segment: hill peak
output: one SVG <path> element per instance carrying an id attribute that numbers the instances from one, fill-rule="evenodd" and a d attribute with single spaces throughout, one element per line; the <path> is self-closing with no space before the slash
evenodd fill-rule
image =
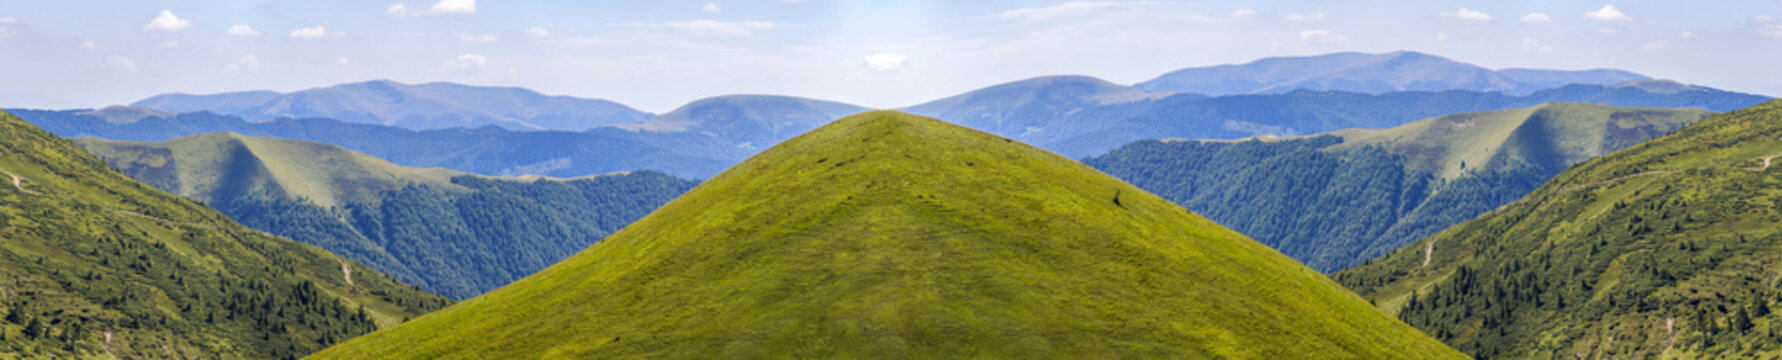
<path id="1" fill-rule="evenodd" d="M 317 358 L 425 358 L 448 354 L 469 358 L 743 357 L 748 358 L 853 357 L 894 358 L 1122 357 L 1239 357 L 1458 358 L 1458 354 L 1367 305 L 1316 272 L 1195 214 L 1069 159 L 1007 139 L 932 119 L 891 111 L 873 111 L 841 119 L 755 155 L 587 250 L 536 274 L 462 304 L 328 350 Z"/>

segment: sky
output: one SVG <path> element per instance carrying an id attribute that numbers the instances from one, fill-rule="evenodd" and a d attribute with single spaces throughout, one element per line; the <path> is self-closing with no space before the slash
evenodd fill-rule
<path id="1" fill-rule="evenodd" d="M 443 81 L 476 85 L 525 87 L 548 94 L 608 99 L 658 114 L 703 97 L 733 94 L 780 94 L 846 102 L 877 108 L 903 107 L 1000 83 L 1047 75 L 1088 75 L 1127 85 L 1180 68 L 1247 62 L 1266 57 L 1348 52 L 1419 51 L 1491 68 L 1618 69 L 1705 86 L 1774 96 L 1782 94 L 1782 20 L 1782 0 L 1651 1 L 1647 0 L 1583 1 L 1484 0 L 1456 1 L 1306 0 L 1257 1 L 1001 1 L 760 0 L 710 1 L 341 0 L 274 1 L 270 0 L 0 0 L 0 107 L 85 108 L 128 103 L 165 92 L 206 93 L 251 90 L 290 91 L 377 79 L 416 83 Z"/>

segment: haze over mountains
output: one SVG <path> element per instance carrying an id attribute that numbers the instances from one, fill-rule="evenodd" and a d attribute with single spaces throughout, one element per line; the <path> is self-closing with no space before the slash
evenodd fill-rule
<path id="1" fill-rule="evenodd" d="M 1267 58 L 1248 63 L 1181 69 L 1135 85 L 1138 89 L 1157 92 L 1183 92 L 1214 96 L 1252 94 L 1279 94 L 1297 90 L 1342 91 L 1374 94 L 1408 91 L 1436 91 L 1459 90 L 1521 94 L 1572 84 L 1600 85 L 1651 79 L 1646 76 L 1614 69 L 1599 69 L 1574 71 L 1531 69 L 1511 69 L 1493 70 L 1436 56 L 1407 50 L 1377 54 L 1346 52 L 1312 56 Z"/>
<path id="2" fill-rule="evenodd" d="M 1782 101 L 1707 118 L 1670 135 L 1578 164 L 1514 203 L 1421 240 L 1373 262 L 1335 274 L 1335 278 L 1407 322 L 1478 358 L 1626 357 L 1689 358 L 1764 358 L 1782 355 L 1777 345 L 1778 316 L 1777 265 L 1782 259 L 1782 226 L 1776 225 L 1782 206 L 1776 190 L 1782 171 L 1773 160 L 1782 154 Z"/>
<path id="3" fill-rule="evenodd" d="M 1209 97 L 1195 94 L 1149 92 L 1081 75 L 1038 78 L 1003 84 L 910 107 L 906 110 L 1031 143 L 1074 158 L 1098 155 L 1136 140 L 1163 138 L 1238 138 L 1260 135 L 1302 135 L 1351 128 L 1383 128 L 1445 114 L 1527 107 L 1549 102 L 1585 102 L 1619 106 L 1694 107 L 1724 112 L 1764 101 L 1764 97 L 1652 79 L 1605 85 L 1567 85 L 1523 95 L 1465 90 L 1396 92 L 1381 94 L 1301 90 L 1282 94 Z M 171 115 L 159 110 L 120 108 L 92 111 L 17 111 L 24 117 L 61 136 L 153 141 L 216 131 L 327 142 L 413 167 L 443 167 L 485 175 L 512 176 L 532 174 L 569 177 L 649 168 L 684 178 L 705 178 L 779 141 L 864 108 L 840 103 L 785 96 L 735 95 L 702 99 L 648 120 L 603 126 L 576 133 L 551 131 L 515 132 L 480 128 L 413 131 L 315 119 L 288 119 L 259 122 L 199 113 Z M 352 94 L 377 92 L 338 92 L 366 84 L 351 84 L 313 91 Z M 232 105 L 218 106 L 215 113 L 241 112 Z M 406 87 L 399 84 L 373 82 L 385 86 Z M 473 92 L 495 90 L 472 87 Z M 251 100 L 261 95 L 241 94 Z"/>
<path id="4" fill-rule="evenodd" d="M 269 91 L 233 92 L 209 95 L 165 94 L 134 102 L 130 106 L 178 113 L 206 111 L 257 121 L 285 118 L 330 118 L 352 123 L 380 124 L 417 130 L 462 127 L 496 126 L 512 130 L 550 130 L 579 131 L 597 127 L 646 120 L 652 115 L 611 101 L 563 96 L 547 96 L 527 89 L 506 87 L 482 87 L 440 82 L 412 85 L 386 80 L 375 80 L 299 91 L 286 94 Z"/>
<path id="5" fill-rule="evenodd" d="M 1050 152 L 937 120 L 879 110 L 844 118 L 752 157 L 604 241 L 544 271 L 470 301 L 315 354 L 320 359 L 573 357 L 577 358 L 797 358 L 1224 357 L 1247 358 L 1460 358 L 1460 354 L 1393 320 L 1320 275 L 1282 255 L 1162 199 Z"/>

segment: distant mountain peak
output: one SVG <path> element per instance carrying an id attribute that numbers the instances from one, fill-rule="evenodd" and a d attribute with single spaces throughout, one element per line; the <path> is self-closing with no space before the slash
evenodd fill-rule
<path id="1" fill-rule="evenodd" d="M 1436 91 L 1451 90 L 1498 91 L 1521 94 L 1571 84 L 1603 84 L 1648 79 L 1644 76 L 1619 70 L 1598 69 L 1577 71 L 1523 69 L 1492 70 L 1440 56 L 1408 50 L 1381 53 L 1343 52 L 1308 56 L 1265 58 L 1246 63 L 1181 69 L 1134 86 L 1149 91 L 1185 92 L 1216 96 L 1225 95 L 1287 93 L 1299 89 L 1348 91 L 1374 94 L 1401 91 Z"/>
<path id="2" fill-rule="evenodd" d="M 378 79 L 284 93 L 262 91 L 205 95 L 169 94 L 144 99 L 131 105 L 173 112 L 210 111 L 251 120 L 314 117 L 333 118 L 349 122 L 399 126 L 411 129 L 430 129 L 494 125 L 513 130 L 556 130 L 579 131 L 606 125 L 643 121 L 652 115 L 611 101 L 560 96 L 548 96 L 526 89 L 510 87 L 489 87 L 440 82 L 413 85 L 386 79 Z"/>

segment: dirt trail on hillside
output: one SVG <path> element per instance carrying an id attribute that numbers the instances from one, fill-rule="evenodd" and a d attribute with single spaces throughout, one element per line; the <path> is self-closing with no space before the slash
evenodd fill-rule
<path id="1" fill-rule="evenodd" d="M 11 172 L 0 169 L 0 173 L 3 173 L 11 177 L 12 185 L 23 193 L 34 195 L 42 195 L 39 192 L 24 188 L 22 184 L 24 182 L 24 178 Z"/>
<path id="2" fill-rule="evenodd" d="M 350 285 L 353 285 L 354 283 L 352 276 L 352 270 L 347 261 L 343 259 L 338 259 L 341 266 L 341 270 L 343 273 L 345 281 Z"/>
<path id="3" fill-rule="evenodd" d="M 1746 170 L 1757 171 L 1762 171 L 1766 170 L 1771 167 L 1773 158 L 1782 157 L 1782 154 L 1772 154 L 1759 158 L 1763 164 L 1759 167 L 1755 168 L 1749 168 Z"/>
<path id="4" fill-rule="evenodd" d="M 1426 246 L 1425 253 L 1425 257 L 1423 260 L 1422 267 L 1427 267 L 1431 261 L 1433 250 L 1436 240 L 1432 239 Z"/>

